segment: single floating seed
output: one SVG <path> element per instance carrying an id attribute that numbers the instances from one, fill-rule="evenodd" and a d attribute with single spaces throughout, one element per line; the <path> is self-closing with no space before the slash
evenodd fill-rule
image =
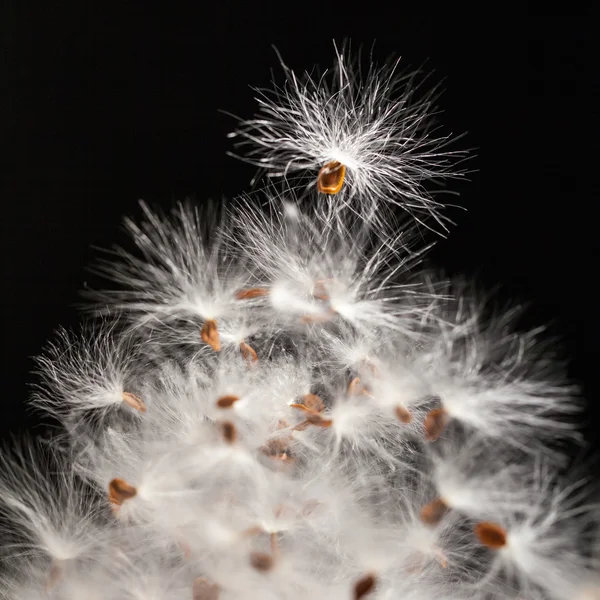
<path id="1" fill-rule="evenodd" d="M 216 352 L 220 351 L 221 349 L 220 337 L 219 334 L 216 320 L 212 319 L 207 319 L 204 324 L 201 331 L 201 339 L 207 344 Z"/>
<path id="2" fill-rule="evenodd" d="M 147 409 L 145 403 L 137 396 L 129 392 L 122 392 L 122 400 L 125 404 L 134 409 L 142 413 L 145 413 Z"/>
<path id="3" fill-rule="evenodd" d="M 440 523 L 440 522 L 450 509 L 442 498 L 437 498 L 423 507 L 420 512 L 420 517 L 422 522 L 428 525 L 434 526 Z"/>
<path id="4" fill-rule="evenodd" d="M 320 169 L 317 180 L 317 187 L 319 192 L 331 195 L 337 194 L 341 189 L 345 180 L 346 167 L 338 161 L 332 161 L 327 163 Z"/>
<path id="5" fill-rule="evenodd" d="M 137 493 L 137 489 L 133 486 L 129 484 L 124 480 L 120 478 L 113 478 L 109 484 L 109 500 L 113 507 L 119 507 L 127 500 L 135 497 Z"/>
<path id="6" fill-rule="evenodd" d="M 426 441 L 433 441 L 439 438 L 447 426 L 449 420 L 449 416 L 445 409 L 441 408 L 431 410 L 426 416 L 424 423 Z"/>
<path id="7" fill-rule="evenodd" d="M 234 403 L 241 399 L 235 395 L 225 395 L 220 397 L 219 397 L 216 403 L 217 407 L 222 408 L 228 408 L 232 407 Z"/>
<path id="8" fill-rule="evenodd" d="M 213 583 L 205 577 L 197 577 L 192 584 L 192 596 L 193 600 L 218 600 L 220 595 L 220 588 L 214 583 Z"/>
<path id="9" fill-rule="evenodd" d="M 273 568 L 274 564 L 274 560 L 272 556 L 266 553 L 260 552 L 252 552 L 250 556 L 250 563 L 253 568 L 260 572 L 268 572 Z"/>
<path id="10" fill-rule="evenodd" d="M 231 444 L 235 442 L 237 438 L 237 431 L 234 424 L 230 422 L 223 422 L 222 425 L 222 430 L 225 441 Z"/>
<path id="11" fill-rule="evenodd" d="M 259 288 L 252 288 L 239 290 L 235 295 L 236 299 L 241 300 L 252 299 L 266 296 L 270 293 L 268 288 L 263 288 L 257 287 Z"/>
<path id="12" fill-rule="evenodd" d="M 258 361 L 258 356 L 256 352 L 250 345 L 243 341 L 240 345 L 240 350 L 244 359 L 248 362 L 252 363 Z"/>
<path id="13" fill-rule="evenodd" d="M 366 596 L 374 590 L 376 586 L 376 579 L 374 575 L 370 574 L 364 577 L 357 582 L 354 587 L 354 600 L 360 600 Z"/>
<path id="14" fill-rule="evenodd" d="M 408 424 L 412 422 L 412 414 L 404 407 L 400 405 L 395 407 L 395 413 L 399 421 L 405 424 Z"/>
<path id="15" fill-rule="evenodd" d="M 507 534 L 505 529 L 498 524 L 491 522 L 480 522 L 475 527 L 475 533 L 481 543 L 491 549 L 497 550 L 506 546 L 507 540 Z"/>

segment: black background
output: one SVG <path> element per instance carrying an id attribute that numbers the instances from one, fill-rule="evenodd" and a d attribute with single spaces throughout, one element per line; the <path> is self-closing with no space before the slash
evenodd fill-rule
<path id="1" fill-rule="evenodd" d="M 447 131 L 469 132 L 460 145 L 477 148 L 469 181 L 451 182 L 467 212 L 453 212 L 456 228 L 432 250 L 431 260 L 448 273 L 475 277 L 484 289 L 500 284 L 499 298 L 532 303 L 526 325 L 551 322 L 571 359 L 571 376 L 583 384 L 590 403 L 589 435 L 596 438 L 600 326 L 598 289 L 600 246 L 596 214 L 598 201 L 598 61 L 594 59 L 594 16 L 546 17 L 520 15 L 519 19 L 407 17 L 363 6 L 359 13 L 335 4 L 263 9 L 260 3 L 222 2 L 190 10 L 121 4 L 113 10 L 100 3 L 84 3 L 72 8 L 27 9 L 23 4 L 7 6 L 2 24 L 7 41 L 2 107 L 2 178 L 9 183 L 2 195 L 2 331 L 3 343 L 0 415 L 2 435 L 34 428 L 37 419 L 25 409 L 32 361 L 58 325 L 73 327 L 78 321 L 79 290 L 91 279 L 86 269 L 98 254 L 91 246 L 105 247 L 126 241 L 120 225 L 123 215 L 140 216 L 139 197 L 168 210 L 174 201 L 191 195 L 199 201 L 233 196 L 247 189 L 255 169 L 226 156 L 231 143 L 225 138 L 235 123 L 219 109 L 250 117 L 255 108 L 251 86 L 269 86 L 271 68 L 280 76 L 273 43 L 293 69 L 330 66 L 333 58 L 332 40 L 351 38 L 354 45 L 375 46 L 375 57 L 384 61 L 392 52 L 402 56 L 405 64 L 435 70 L 432 81 L 443 81 L 442 120 Z"/>

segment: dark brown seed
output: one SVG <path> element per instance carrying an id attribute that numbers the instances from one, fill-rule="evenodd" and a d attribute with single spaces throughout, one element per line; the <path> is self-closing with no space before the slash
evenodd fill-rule
<path id="1" fill-rule="evenodd" d="M 269 288 L 258 288 L 252 288 L 239 290 L 236 294 L 236 299 L 240 300 L 253 299 L 259 297 L 263 297 L 269 294 Z"/>
<path id="2" fill-rule="evenodd" d="M 250 556 L 250 563 L 253 568 L 260 572 L 267 572 L 271 570 L 274 565 L 274 561 L 272 556 L 266 553 L 260 552 L 252 552 Z"/>
<path id="3" fill-rule="evenodd" d="M 220 593 L 220 588 L 205 577 L 197 577 L 194 581 L 192 587 L 192 596 L 193 600 L 218 600 Z"/>
<path id="4" fill-rule="evenodd" d="M 480 522 L 475 527 L 475 533 L 482 544 L 492 549 L 499 549 L 507 545 L 507 533 L 505 529 L 498 524 L 491 522 Z"/>
<path id="5" fill-rule="evenodd" d="M 433 441 L 439 438 L 445 429 L 449 421 L 449 416 L 445 409 L 441 408 L 431 410 L 426 416 L 424 423 L 426 441 Z"/>
<path id="6" fill-rule="evenodd" d="M 341 189 L 345 180 L 346 167 L 338 161 L 332 161 L 325 164 L 320 170 L 318 175 L 317 184 L 318 191 L 325 194 L 333 195 L 338 193 Z"/>
<path id="7" fill-rule="evenodd" d="M 354 600 L 360 600 L 366 596 L 375 589 L 376 585 L 376 578 L 371 574 L 365 576 L 356 583 L 354 587 Z"/>
<path id="8" fill-rule="evenodd" d="M 213 319 L 209 319 L 205 321 L 205 322 L 201 331 L 201 339 L 207 344 L 215 351 L 217 352 L 221 350 L 220 338 L 217 326 L 217 321 Z"/>
<path id="9" fill-rule="evenodd" d="M 235 442 L 237 438 L 237 431 L 234 424 L 230 422 L 223 422 L 222 425 L 222 430 L 225 441 L 231 444 Z"/>
<path id="10" fill-rule="evenodd" d="M 227 395 L 219 397 L 216 403 L 219 408 L 230 408 L 236 402 L 240 399 L 238 396 L 232 395 Z"/>
<path id="11" fill-rule="evenodd" d="M 437 498 L 423 507 L 420 512 L 420 516 L 423 523 L 433 526 L 437 525 L 449 511 L 449 508 L 442 498 Z"/>
<path id="12" fill-rule="evenodd" d="M 136 496 L 137 492 L 136 488 L 127 483 L 126 481 L 120 478 L 115 478 L 109 482 L 109 502 L 115 506 L 120 506 L 128 499 L 130 499 Z"/>

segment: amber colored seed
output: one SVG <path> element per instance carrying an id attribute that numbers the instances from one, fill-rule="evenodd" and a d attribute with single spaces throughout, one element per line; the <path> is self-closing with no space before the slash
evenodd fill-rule
<path id="1" fill-rule="evenodd" d="M 303 395 L 302 400 L 303 404 L 310 409 L 316 412 L 322 412 L 325 408 L 324 404 L 322 400 L 319 396 L 315 394 L 310 393 Z"/>
<path id="2" fill-rule="evenodd" d="M 332 282 L 332 279 L 322 279 L 324 280 L 319 280 L 314 283 L 312 295 L 316 298 L 325 301 L 329 301 L 330 297 L 326 287 L 327 283 Z"/>
<path id="3" fill-rule="evenodd" d="M 51 591 L 61 579 L 63 574 L 63 567 L 61 563 L 55 560 L 50 567 L 46 581 L 46 585 L 45 587 L 47 592 Z"/>
<path id="4" fill-rule="evenodd" d="M 325 428 L 329 427 L 333 424 L 333 420 L 329 419 L 325 419 L 318 414 L 309 414 L 306 419 L 310 424 Z"/>
<path id="5" fill-rule="evenodd" d="M 142 413 L 145 413 L 147 409 L 145 403 L 137 396 L 129 392 L 123 392 L 122 397 L 122 401 L 130 407 Z"/>
<path id="6" fill-rule="evenodd" d="M 475 533 L 482 544 L 492 549 L 499 549 L 505 546 L 507 542 L 507 534 L 505 529 L 498 524 L 491 522 L 480 522 L 475 527 Z"/>
<path id="7" fill-rule="evenodd" d="M 331 310 L 326 313 L 307 315 L 303 315 L 301 318 L 301 322 L 304 324 L 312 324 L 325 323 L 331 321 L 335 315 L 335 311 Z"/>
<path id="8" fill-rule="evenodd" d="M 192 584 L 192 594 L 193 600 L 219 600 L 220 592 L 219 586 L 204 577 L 197 577 Z"/>
<path id="9" fill-rule="evenodd" d="M 113 478 L 109 484 L 109 501 L 116 506 L 120 506 L 127 500 L 136 496 L 137 492 L 136 488 L 120 478 Z"/>
<path id="10" fill-rule="evenodd" d="M 237 438 L 237 431 L 234 424 L 230 422 L 223 422 L 222 425 L 223 436 L 228 443 L 234 443 Z"/>
<path id="11" fill-rule="evenodd" d="M 438 524 L 448 512 L 449 508 L 443 499 L 437 498 L 423 507 L 420 512 L 420 517 L 422 522 L 428 525 L 434 526 Z"/>
<path id="12" fill-rule="evenodd" d="M 252 299 L 266 296 L 270 293 L 268 288 L 262 288 L 252 288 L 239 290 L 235 295 L 236 299 L 241 300 Z"/>
<path id="13" fill-rule="evenodd" d="M 224 395 L 217 399 L 216 405 L 220 408 L 228 408 L 232 407 L 234 403 L 241 399 L 237 396 L 233 395 Z"/>
<path id="14" fill-rule="evenodd" d="M 289 405 L 292 408 L 300 410 L 304 412 L 313 414 L 315 412 L 314 411 L 303 404 L 297 403 L 293 403 Z"/>
<path id="15" fill-rule="evenodd" d="M 399 405 L 395 407 L 395 412 L 397 417 L 399 421 L 405 424 L 411 423 L 412 419 L 412 414 L 404 407 Z"/>
<path id="16" fill-rule="evenodd" d="M 332 161 L 327 163 L 320 169 L 317 180 L 317 187 L 319 192 L 331 195 L 337 194 L 341 189 L 345 180 L 346 167 L 338 161 Z"/>
<path id="17" fill-rule="evenodd" d="M 354 600 L 359 600 L 363 598 L 368 594 L 374 590 L 376 586 L 376 578 L 371 574 L 364 577 L 357 582 L 354 587 Z"/>
<path id="18" fill-rule="evenodd" d="M 447 425 L 449 420 L 449 416 L 445 409 L 441 408 L 431 410 L 426 416 L 424 423 L 426 441 L 433 441 L 440 437 Z"/>
<path id="19" fill-rule="evenodd" d="M 215 351 L 217 352 L 221 350 L 220 336 L 218 331 L 217 324 L 216 320 L 212 319 L 207 319 L 205 322 L 201 331 L 201 339 L 207 344 Z"/>
<path id="20" fill-rule="evenodd" d="M 362 394 L 364 390 L 364 386 L 363 386 L 359 377 L 355 377 L 348 386 L 347 393 L 350 396 L 357 396 Z"/>
<path id="21" fill-rule="evenodd" d="M 274 564 L 274 560 L 272 556 L 266 553 L 260 552 L 252 552 L 250 556 L 250 563 L 253 568 L 260 572 L 268 572 L 273 568 Z"/>
<path id="22" fill-rule="evenodd" d="M 250 345 L 243 341 L 240 345 L 240 349 L 243 357 L 246 361 L 251 362 L 258 362 L 258 356 L 256 352 Z"/>

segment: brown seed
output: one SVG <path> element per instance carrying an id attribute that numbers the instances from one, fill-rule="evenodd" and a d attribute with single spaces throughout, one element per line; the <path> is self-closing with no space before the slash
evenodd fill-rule
<path id="1" fill-rule="evenodd" d="M 127 500 L 135 497 L 137 493 L 137 489 L 133 486 L 129 484 L 124 480 L 120 478 L 113 478 L 109 484 L 109 500 L 113 507 L 117 507 L 122 505 Z"/>
<path id="2" fill-rule="evenodd" d="M 122 392 L 122 401 L 130 407 L 142 413 L 145 413 L 147 409 L 145 403 L 137 396 L 132 393 L 128 392 Z"/>
<path id="3" fill-rule="evenodd" d="M 375 589 L 376 585 L 376 579 L 374 575 L 370 574 L 365 576 L 356 583 L 354 587 L 354 600 L 359 600 L 363 598 Z"/>
<path id="4" fill-rule="evenodd" d="M 323 411 L 325 407 L 323 401 L 319 396 L 315 394 L 310 393 L 302 396 L 302 402 L 304 406 L 313 411 L 319 413 Z"/>
<path id="5" fill-rule="evenodd" d="M 369 392 L 364 384 L 362 384 L 360 377 L 355 377 L 348 386 L 347 393 L 350 396 L 358 396 L 363 395 L 373 397 L 373 395 Z"/>
<path id="6" fill-rule="evenodd" d="M 245 342 L 240 343 L 240 348 L 243 358 L 247 361 L 251 363 L 258 361 L 258 357 L 256 352 L 250 345 Z"/>
<path id="7" fill-rule="evenodd" d="M 220 351 L 221 349 L 220 337 L 219 334 L 216 320 L 212 319 L 207 319 L 205 322 L 201 331 L 201 339 L 207 344 L 216 352 Z"/>
<path id="8" fill-rule="evenodd" d="M 412 419 L 412 414 L 403 406 L 399 405 L 395 407 L 395 412 L 397 417 L 399 421 L 405 424 L 411 423 Z"/>
<path id="9" fill-rule="evenodd" d="M 313 297 L 327 302 L 330 298 L 326 287 L 328 283 L 333 282 L 333 279 L 329 279 L 317 280 L 314 284 L 312 293 Z"/>
<path id="10" fill-rule="evenodd" d="M 272 556 L 266 553 L 260 552 L 252 552 L 250 556 L 250 563 L 253 568 L 260 572 L 268 572 L 273 568 L 274 564 L 274 560 Z"/>
<path id="11" fill-rule="evenodd" d="M 236 294 L 236 299 L 241 300 L 252 299 L 266 296 L 270 293 L 268 288 L 263 288 L 257 287 L 259 288 L 252 288 L 239 290 Z"/>
<path id="12" fill-rule="evenodd" d="M 225 422 L 221 424 L 223 434 L 225 441 L 231 444 L 235 442 L 237 438 L 237 432 L 236 428 L 234 424 L 230 422 Z"/>
<path id="13" fill-rule="evenodd" d="M 442 498 L 437 498 L 423 507 L 420 512 L 420 517 L 422 522 L 428 525 L 434 526 L 438 524 L 449 511 L 449 507 Z"/>
<path id="14" fill-rule="evenodd" d="M 498 524 L 491 522 L 480 522 L 475 527 L 475 533 L 482 544 L 492 549 L 499 549 L 507 545 L 507 533 L 505 529 Z"/>
<path id="15" fill-rule="evenodd" d="M 305 315 L 301 317 L 301 323 L 306 324 L 312 324 L 325 323 L 331 321 L 335 316 L 335 311 L 330 310 L 326 313 L 317 313 L 313 314 Z"/>
<path id="16" fill-rule="evenodd" d="M 218 600 L 220 593 L 219 586 L 204 577 L 197 577 L 194 581 L 192 587 L 192 596 L 193 600 Z"/>
<path id="17" fill-rule="evenodd" d="M 434 441 L 442 434 L 447 425 L 449 420 L 449 416 L 445 409 L 440 408 L 429 411 L 425 418 L 424 424 L 426 441 Z"/>
<path id="18" fill-rule="evenodd" d="M 345 180 L 346 167 L 338 161 L 332 161 L 327 163 L 320 169 L 317 180 L 317 187 L 319 192 L 331 195 L 337 194 L 341 189 Z"/>
<path id="19" fill-rule="evenodd" d="M 59 561 L 54 561 L 51 565 L 47 576 L 45 588 L 48 593 L 53 589 L 63 576 L 63 564 Z"/>
<path id="20" fill-rule="evenodd" d="M 306 419 L 310 424 L 325 428 L 331 427 L 333 420 L 329 419 L 324 419 L 321 415 L 317 414 L 309 414 Z"/>
<path id="21" fill-rule="evenodd" d="M 222 408 L 228 408 L 232 407 L 234 403 L 241 399 L 237 396 L 233 395 L 226 395 L 219 397 L 216 403 L 217 407 Z"/>

